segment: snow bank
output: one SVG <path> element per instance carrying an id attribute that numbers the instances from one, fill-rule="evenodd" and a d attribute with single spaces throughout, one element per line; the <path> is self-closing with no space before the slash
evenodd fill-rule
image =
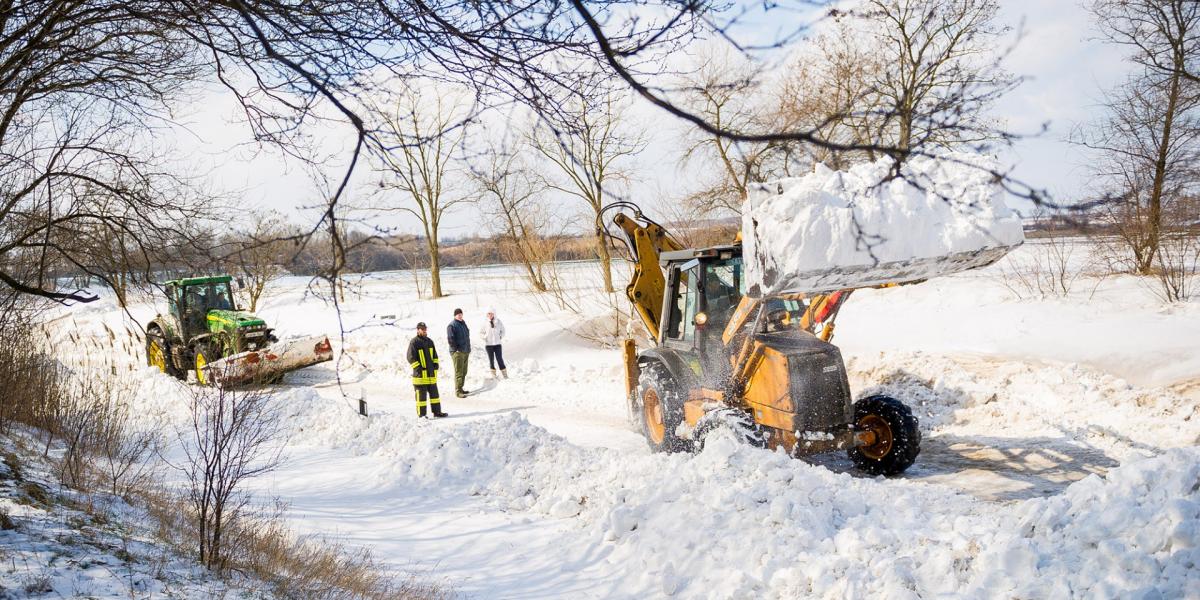
<path id="1" fill-rule="evenodd" d="M 854 166 L 845 171 L 835 171 L 821 165 L 810 175 L 755 185 L 745 204 L 742 227 L 747 281 L 751 295 L 768 295 L 793 291 L 814 291 L 871 285 L 888 281 L 921 279 L 993 262 L 1005 253 L 1001 249 L 1019 244 L 1024 240 L 1019 217 L 1004 204 L 1003 192 L 986 170 L 990 159 L 970 154 L 947 154 L 944 158 L 913 157 L 904 165 L 902 177 L 889 180 L 891 161 L 885 160 Z M 977 253 L 953 265 L 931 259 L 967 253 Z M 841 270 L 831 278 L 830 269 Z"/>
<path id="2" fill-rule="evenodd" d="M 77 491 L 57 484 L 57 465 L 42 456 L 40 438 L 15 428 L 16 432 L 0 435 L 0 452 L 6 456 L 0 463 L 0 514 L 5 515 L 5 524 L 0 529 L 0 554 L 5 561 L 0 573 L 0 598 L 11 599 L 59 597 L 102 599 L 143 598 L 260 598 L 264 583 L 249 577 L 227 582 L 201 567 L 192 558 L 155 537 L 153 521 L 143 511 L 112 495 Z"/>
<path id="3" fill-rule="evenodd" d="M 1166 388 L 1140 388 L 1114 376 L 1073 363 L 1005 361 L 968 355 L 951 357 L 919 352 L 881 352 L 877 354 L 849 355 L 847 363 L 851 386 L 860 395 L 885 394 L 904 399 L 918 417 L 925 434 L 948 434 L 959 437 L 1002 435 L 1011 438 L 1073 439 L 1104 451 L 1106 455 L 1123 458 L 1135 453 L 1174 447 L 1200 445 L 1200 403 Z"/>
<path id="4" fill-rule="evenodd" d="M 575 524 L 577 543 L 559 547 L 564 570 L 599 552 L 611 563 L 639 566 L 620 588 L 627 595 L 728 598 L 842 597 L 1142 597 L 1187 598 L 1200 583 L 1200 448 L 1173 450 L 1154 458 L 1130 460 L 1104 478 L 1089 476 L 1055 497 L 1003 504 L 983 502 L 942 488 L 909 481 L 859 478 L 737 443 L 732 437 L 717 438 L 699 455 L 650 455 L 576 446 L 533 425 L 515 412 L 479 421 L 419 422 L 386 415 L 365 420 L 305 389 L 290 393 L 294 433 L 322 444 L 333 443 L 374 458 L 380 490 L 424 488 L 445 495 L 478 497 L 501 512 L 526 511 Z"/>

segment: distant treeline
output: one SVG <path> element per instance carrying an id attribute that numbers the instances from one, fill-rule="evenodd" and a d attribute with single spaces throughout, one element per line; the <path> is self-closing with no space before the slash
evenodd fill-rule
<path id="1" fill-rule="evenodd" d="M 365 272 L 429 268 L 429 259 L 424 237 L 413 235 L 382 238 L 351 234 L 347 239 L 346 270 L 352 272 Z M 440 266 L 444 268 L 509 263 L 514 253 L 506 251 L 506 245 L 513 243 L 500 237 L 474 236 L 442 240 L 440 250 Z M 698 227 L 668 226 L 685 245 L 699 247 L 731 243 L 737 234 L 736 222 L 707 223 Z M 597 258 L 596 241 L 594 236 L 573 235 L 551 238 L 555 261 L 589 260 Z M 295 275 L 316 275 L 328 268 L 328 252 L 318 242 L 287 261 L 286 268 Z M 623 248 L 616 255 L 623 256 Z"/>

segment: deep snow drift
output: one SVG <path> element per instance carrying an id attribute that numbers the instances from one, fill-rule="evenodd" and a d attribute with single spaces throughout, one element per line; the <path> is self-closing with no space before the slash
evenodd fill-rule
<path id="1" fill-rule="evenodd" d="M 743 209 L 742 228 L 747 284 L 752 295 L 821 291 L 918 280 L 988 264 L 1004 255 L 1004 249 L 1021 244 L 1023 237 L 1020 218 L 1004 204 L 1004 192 L 987 171 L 988 158 L 956 152 L 937 159 L 915 155 L 902 166 L 902 176 L 889 180 L 891 161 L 883 160 L 854 166 L 845 171 L 835 171 L 819 164 L 810 175 L 754 185 Z M 954 263 L 931 260 L 955 255 Z"/>

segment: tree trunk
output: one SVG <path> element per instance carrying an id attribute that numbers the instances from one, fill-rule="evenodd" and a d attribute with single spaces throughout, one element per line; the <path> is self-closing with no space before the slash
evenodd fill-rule
<path id="1" fill-rule="evenodd" d="M 1155 258 L 1158 252 L 1161 224 L 1161 205 L 1167 171 L 1167 163 L 1174 121 L 1179 95 L 1180 75 L 1176 71 L 1171 77 L 1167 105 L 1162 126 L 1162 133 L 1156 158 L 1153 183 L 1149 203 L 1149 213 L 1146 225 L 1146 251 L 1139 259 L 1138 270 L 1141 275 L 1152 274 Z"/>
<path id="2" fill-rule="evenodd" d="M 209 551 L 210 568 L 214 570 L 219 570 L 221 558 L 221 548 L 222 522 L 223 502 L 219 502 L 218 506 L 214 507 L 214 522 L 212 530 L 212 538 Z"/>
<path id="3" fill-rule="evenodd" d="M 438 242 L 434 236 L 430 236 L 427 243 L 430 261 L 431 281 L 431 294 L 432 298 L 439 298 L 443 297 L 440 276 L 440 268 Z"/>
<path id="4" fill-rule="evenodd" d="M 535 271 L 531 258 L 519 250 L 518 252 L 522 254 L 522 261 L 527 271 L 527 276 L 531 284 L 537 292 L 545 292 L 546 290 L 545 286 L 540 277 Z"/>
<path id="5" fill-rule="evenodd" d="M 614 289 L 611 270 L 611 255 L 607 244 L 607 240 L 603 233 L 598 232 L 596 237 L 597 245 L 597 251 L 600 262 L 604 280 L 604 285 L 606 293 L 613 293 Z"/>

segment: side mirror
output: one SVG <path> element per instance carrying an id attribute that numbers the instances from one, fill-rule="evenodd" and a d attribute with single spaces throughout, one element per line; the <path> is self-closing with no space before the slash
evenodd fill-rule
<path id="1" fill-rule="evenodd" d="M 704 326 L 707 322 L 707 314 L 703 312 L 698 312 L 694 318 L 694 324 L 698 326 Z"/>

